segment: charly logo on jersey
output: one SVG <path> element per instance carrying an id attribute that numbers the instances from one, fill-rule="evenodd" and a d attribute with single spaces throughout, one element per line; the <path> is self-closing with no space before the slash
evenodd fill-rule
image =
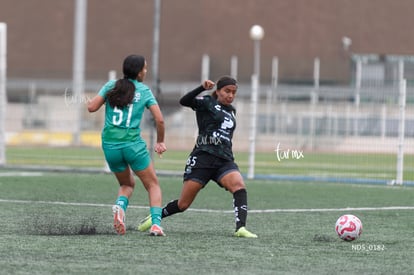
<path id="1" fill-rule="evenodd" d="M 139 102 L 141 97 L 141 95 L 138 91 L 137 93 L 135 93 L 133 101 L 135 102 Z"/>
<path id="2" fill-rule="evenodd" d="M 221 105 L 218 104 L 213 107 L 218 111 L 221 111 Z"/>

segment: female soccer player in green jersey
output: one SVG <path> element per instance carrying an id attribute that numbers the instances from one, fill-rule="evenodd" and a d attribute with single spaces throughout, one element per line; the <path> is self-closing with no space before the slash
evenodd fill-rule
<path id="1" fill-rule="evenodd" d="M 252 233 L 246 229 L 247 207 L 247 196 L 246 187 L 238 167 L 234 160 L 232 148 L 232 141 L 233 133 L 236 127 L 236 111 L 232 104 L 237 92 L 237 84 L 236 80 L 228 76 L 224 76 L 218 80 L 216 89 L 211 95 L 197 96 L 203 91 L 212 89 L 216 83 L 210 80 L 203 81 L 203 84 L 183 96 L 180 100 L 181 105 L 192 108 L 196 112 L 196 116 L 198 127 L 198 136 L 196 140 L 195 145 L 186 163 L 184 174 L 184 181 L 180 198 L 169 203 L 163 208 L 162 214 L 162 218 L 184 211 L 190 206 L 200 190 L 211 180 L 215 181 L 217 184 L 232 193 L 236 224 L 236 229 L 234 234 L 236 237 L 257 238 L 257 235 Z M 145 231 L 151 227 L 152 223 L 149 216 L 138 225 L 138 230 Z"/>
<path id="2" fill-rule="evenodd" d="M 134 173 L 138 176 L 148 193 L 152 225 L 149 235 L 158 236 L 165 236 L 160 224 L 161 216 L 162 192 L 145 142 L 140 135 L 140 124 L 145 108 L 149 109 L 155 121 L 157 134 L 157 141 L 153 150 L 160 155 L 167 150 L 164 141 L 164 134 L 165 130 L 163 116 L 155 98 L 149 88 L 143 82 L 147 72 L 147 65 L 144 57 L 137 55 L 130 55 L 123 61 L 123 72 L 124 76 L 122 79 L 109 81 L 103 86 L 97 95 L 88 102 L 88 112 L 97 112 L 105 103 L 105 123 L 101 135 L 103 152 L 110 169 L 115 175 L 120 185 L 117 199 L 113 207 L 114 219 L 114 227 L 117 233 L 122 235 L 126 233 L 125 213 L 135 186 Z"/>

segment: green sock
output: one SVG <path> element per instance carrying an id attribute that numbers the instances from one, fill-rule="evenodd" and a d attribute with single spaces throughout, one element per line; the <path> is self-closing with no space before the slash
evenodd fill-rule
<path id="1" fill-rule="evenodd" d="M 152 224 L 156 224 L 156 225 L 160 226 L 161 222 L 162 208 L 160 207 L 150 207 L 151 218 L 152 220 Z"/>
<path id="2" fill-rule="evenodd" d="M 127 197 L 125 196 L 119 196 L 117 199 L 115 204 L 120 206 L 125 212 L 128 206 L 129 201 Z"/>

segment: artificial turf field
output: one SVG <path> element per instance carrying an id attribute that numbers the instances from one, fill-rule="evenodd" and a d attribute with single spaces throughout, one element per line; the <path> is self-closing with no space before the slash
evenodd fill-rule
<path id="1" fill-rule="evenodd" d="M 167 237 L 151 237 L 135 230 L 138 220 L 146 216 L 148 212 L 146 193 L 139 181 L 127 212 L 127 232 L 125 236 L 118 236 L 113 232 L 111 207 L 117 191 L 117 185 L 112 174 L 25 171 L 20 169 L 0 169 L 0 274 L 244 274 L 412 274 L 414 266 L 414 187 L 339 183 L 247 180 L 249 203 L 248 229 L 259 235 L 259 239 L 244 239 L 233 237 L 234 225 L 231 195 L 211 182 L 199 195 L 189 211 L 162 220 Z M 345 213 L 355 214 L 362 220 L 364 228 L 360 239 L 353 242 L 344 242 L 337 237 L 334 231 L 336 218 Z M 164 203 L 179 196 L 181 186 L 181 177 L 160 177 Z"/>

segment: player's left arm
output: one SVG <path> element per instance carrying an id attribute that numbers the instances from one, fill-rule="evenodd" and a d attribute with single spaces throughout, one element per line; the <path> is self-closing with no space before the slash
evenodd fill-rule
<path id="1" fill-rule="evenodd" d="M 100 95 L 96 95 L 96 96 L 89 100 L 87 106 L 89 112 L 95 112 L 99 110 L 101 106 L 105 103 L 105 99 L 101 96 Z"/>
<path id="2" fill-rule="evenodd" d="M 179 102 L 180 102 L 181 105 L 188 107 L 192 107 L 193 103 L 193 101 L 196 97 L 198 95 L 203 92 L 203 91 L 212 89 L 213 88 L 215 84 L 213 81 L 209 80 L 205 80 L 200 86 L 189 92 L 182 97 Z"/>
<path id="3" fill-rule="evenodd" d="M 162 113 L 158 104 L 154 104 L 149 107 L 149 109 L 154 119 L 156 126 L 157 137 L 157 141 L 154 147 L 154 151 L 160 155 L 167 150 L 164 142 L 165 134 L 165 128 L 164 119 Z"/>

